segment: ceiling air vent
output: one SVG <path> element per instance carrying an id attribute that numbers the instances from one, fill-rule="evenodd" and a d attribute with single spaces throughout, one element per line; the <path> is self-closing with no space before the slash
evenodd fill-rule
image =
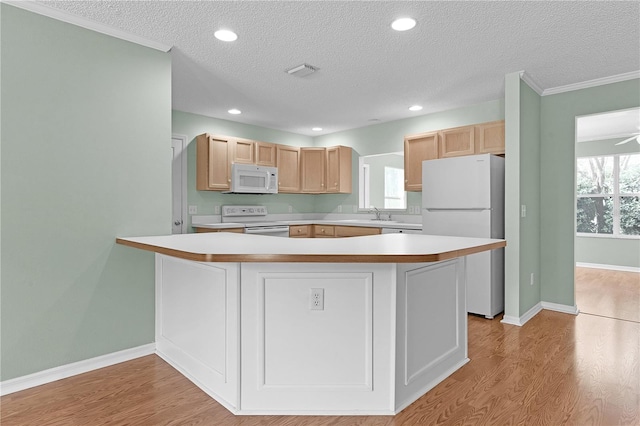
<path id="1" fill-rule="evenodd" d="M 309 75 L 317 71 L 319 68 L 313 66 L 305 63 L 294 67 L 290 69 L 286 70 L 286 71 L 289 75 L 293 75 L 299 77 L 304 77 Z"/>

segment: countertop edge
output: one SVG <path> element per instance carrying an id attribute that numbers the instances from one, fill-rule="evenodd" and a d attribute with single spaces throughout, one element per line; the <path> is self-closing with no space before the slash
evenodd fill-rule
<path id="1" fill-rule="evenodd" d="M 464 249 L 438 253 L 422 254 L 359 254 L 355 255 L 335 254 L 229 254 L 195 253 L 132 241 L 122 238 L 116 238 L 116 243 L 127 246 L 179 258 L 199 262 L 227 262 L 250 263 L 272 262 L 283 263 L 414 263 L 421 263 L 442 261 L 490 250 L 506 247 L 506 241 L 500 241 Z"/>
<path id="2" fill-rule="evenodd" d="M 290 226 L 309 225 L 326 225 L 352 227 L 388 228 L 399 229 L 403 229 L 422 230 L 422 224 L 418 223 L 381 221 L 379 222 L 369 222 L 365 221 L 361 222 L 346 220 L 348 221 L 336 220 L 293 220 L 289 221 L 276 221 Z M 191 228 L 218 229 L 244 228 L 244 223 L 220 222 L 216 223 L 203 223 L 191 224 Z"/>

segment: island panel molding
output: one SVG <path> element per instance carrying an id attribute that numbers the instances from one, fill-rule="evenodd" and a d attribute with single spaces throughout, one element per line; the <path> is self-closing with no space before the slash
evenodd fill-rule
<path id="1" fill-rule="evenodd" d="M 156 255 L 156 353 L 229 410 L 236 411 L 239 406 L 239 265 L 235 263 L 198 263 L 172 257 Z"/>
<path id="2" fill-rule="evenodd" d="M 394 412 L 393 381 L 395 350 L 393 325 L 395 321 L 395 264 L 382 265 L 332 264 L 243 264 L 241 278 L 242 295 L 241 340 L 242 353 L 241 397 L 243 414 L 274 414 L 317 413 L 355 414 L 359 412 L 390 414 Z M 309 310 L 310 288 L 324 288 L 324 310 Z"/>

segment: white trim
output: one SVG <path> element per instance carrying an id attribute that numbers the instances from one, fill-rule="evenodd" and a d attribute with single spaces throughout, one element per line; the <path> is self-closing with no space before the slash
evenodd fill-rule
<path id="1" fill-rule="evenodd" d="M 579 315 L 579 311 L 576 305 L 567 305 L 554 303 L 550 302 L 546 302 L 542 301 L 540 303 L 543 309 L 548 310 L 575 315 Z"/>
<path id="2" fill-rule="evenodd" d="M 154 354 L 156 346 L 154 342 L 150 344 L 144 345 L 97 357 L 49 369 L 24 376 L 0 382 L 0 395 L 2 396 L 70 377 L 95 370 L 149 355 Z"/>
<path id="3" fill-rule="evenodd" d="M 100 23 L 59 10 L 34 1 L 0 0 L 1 2 L 41 15 L 74 25 L 100 33 L 164 52 L 169 52 L 172 46 L 132 34 L 116 28 Z"/>
<path id="4" fill-rule="evenodd" d="M 518 326 L 522 326 L 536 315 L 543 310 L 549 310 L 564 313 L 575 315 L 578 315 L 579 311 L 576 305 L 571 306 L 569 305 L 558 304 L 550 302 L 545 302 L 543 301 L 536 304 L 523 315 L 519 317 L 509 316 L 505 315 L 500 322 L 506 324 Z"/>
<path id="5" fill-rule="evenodd" d="M 633 272 L 640 273 L 640 267 L 622 266 L 618 265 L 600 264 L 590 263 L 576 262 L 576 267 L 590 268 L 599 269 L 611 270 L 629 272 Z"/>
<path id="6" fill-rule="evenodd" d="M 570 84 L 553 88 L 543 89 L 542 96 L 552 95 L 572 91 L 604 85 L 640 78 L 640 70 L 607 77 L 600 78 L 577 83 Z"/>
<path id="7" fill-rule="evenodd" d="M 509 324 L 511 325 L 522 326 L 541 311 L 542 311 L 543 307 L 542 302 L 539 302 L 531 308 L 522 316 L 518 317 L 509 316 L 505 315 L 501 321 L 501 323 Z"/>
<path id="8" fill-rule="evenodd" d="M 544 89 L 543 89 L 534 81 L 530 75 L 525 72 L 527 71 L 520 71 L 520 79 L 523 81 L 530 87 L 539 95 L 542 96 L 544 92 Z"/>

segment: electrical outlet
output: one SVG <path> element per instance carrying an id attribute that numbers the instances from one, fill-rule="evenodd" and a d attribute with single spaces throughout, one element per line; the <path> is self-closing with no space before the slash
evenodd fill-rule
<path id="1" fill-rule="evenodd" d="M 310 310 L 324 310 L 324 288 L 311 288 L 310 291 L 310 307 L 309 305 Z"/>
<path id="2" fill-rule="evenodd" d="M 342 205 L 338 205 L 337 207 L 337 211 L 338 213 L 342 213 Z"/>
<path id="3" fill-rule="evenodd" d="M 534 273 L 531 273 L 530 276 L 530 285 L 533 286 L 535 281 L 534 278 Z"/>
<path id="4" fill-rule="evenodd" d="M 288 212 L 291 213 L 293 212 L 293 210 L 292 206 L 289 205 L 288 208 Z"/>
<path id="5" fill-rule="evenodd" d="M 221 206 L 218 205 L 214 206 L 214 214 L 220 214 L 220 207 Z"/>
<path id="6" fill-rule="evenodd" d="M 409 206 L 409 214 L 415 214 L 415 210 L 416 212 L 415 206 L 411 206 L 413 205 Z"/>
<path id="7" fill-rule="evenodd" d="M 526 217 L 526 205 L 522 204 L 524 205 L 521 205 L 521 217 L 524 218 Z"/>
<path id="8" fill-rule="evenodd" d="M 189 205 L 188 208 L 188 214 L 197 214 L 198 211 L 197 206 L 198 205 Z"/>

